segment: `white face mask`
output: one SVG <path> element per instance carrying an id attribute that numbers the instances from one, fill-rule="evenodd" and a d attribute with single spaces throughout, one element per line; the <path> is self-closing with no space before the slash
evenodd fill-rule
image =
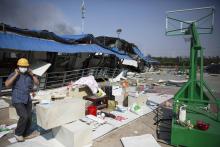
<path id="1" fill-rule="evenodd" d="M 22 73 L 26 73 L 27 72 L 27 68 L 25 67 L 19 67 L 19 71 Z"/>

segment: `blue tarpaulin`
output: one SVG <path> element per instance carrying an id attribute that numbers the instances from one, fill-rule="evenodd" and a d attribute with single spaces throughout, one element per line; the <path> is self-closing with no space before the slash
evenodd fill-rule
<path id="1" fill-rule="evenodd" d="M 42 39 L 38 38 L 24 36 L 12 33 L 8 33 L 0 32 L 0 49 L 8 49 L 26 51 L 34 51 L 53 52 L 72 53 L 96 53 L 98 52 L 106 54 L 112 54 L 117 56 L 118 58 L 123 59 L 131 59 L 129 56 L 125 55 L 117 54 L 117 53 L 102 47 L 96 44 L 79 44 L 73 45 L 65 44 L 51 40 Z M 83 36 L 81 36 L 76 37 L 79 38 Z"/>
<path id="2" fill-rule="evenodd" d="M 133 49 L 136 54 L 142 59 L 146 62 L 149 63 L 155 64 L 159 64 L 160 62 L 156 60 L 149 56 L 147 56 L 145 57 L 144 55 L 138 48 L 134 47 Z"/>
<path id="3" fill-rule="evenodd" d="M 134 47 L 133 49 L 136 54 L 142 59 L 145 60 L 144 55 L 138 48 Z"/>

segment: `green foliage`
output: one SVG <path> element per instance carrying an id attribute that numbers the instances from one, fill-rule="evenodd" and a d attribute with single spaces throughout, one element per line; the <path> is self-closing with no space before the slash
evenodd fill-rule
<path id="1" fill-rule="evenodd" d="M 177 66 L 175 65 L 182 66 L 190 66 L 190 62 L 188 57 L 182 57 L 176 56 L 178 57 L 152 57 L 155 59 L 159 61 L 160 63 L 160 65 L 167 66 Z M 204 57 L 204 66 L 205 66 L 209 65 L 213 63 L 217 64 L 220 63 L 220 58 L 219 56 L 216 56 L 212 57 Z M 199 57 L 198 60 L 198 64 L 200 60 L 200 59 Z"/>

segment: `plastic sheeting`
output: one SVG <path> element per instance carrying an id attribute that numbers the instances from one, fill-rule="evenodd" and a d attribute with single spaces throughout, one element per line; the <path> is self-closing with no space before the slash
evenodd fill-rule
<path id="1" fill-rule="evenodd" d="M 93 94 L 96 94 L 98 90 L 99 89 L 98 84 L 95 79 L 94 76 L 89 76 L 87 77 L 83 77 L 73 83 L 73 85 L 87 85 L 91 90 Z"/>

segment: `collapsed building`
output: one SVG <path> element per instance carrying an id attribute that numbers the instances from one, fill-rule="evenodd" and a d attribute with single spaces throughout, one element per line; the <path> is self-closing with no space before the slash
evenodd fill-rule
<path id="1" fill-rule="evenodd" d="M 148 65 L 149 60 L 144 55 L 135 44 L 126 41 L 122 39 L 104 36 L 95 37 L 91 34 L 73 35 L 58 35 L 52 32 L 45 30 L 38 31 L 34 30 L 22 29 L 10 26 L 6 24 L 0 24 L 0 62 L 1 76 L 3 76 L 3 82 L 7 78 L 8 74 L 12 72 L 16 67 L 16 62 L 18 58 L 24 57 L 28 59 L 31 63 L 35 63 L 41 61 L 52 64 L 48 70 L 44 80 L 47 81 L 46 86 L 52 79 L 52 83 L 48 85 L 56 85 L 55 87 L 62 86 L 68 82 L 89 74 L 91 74 L 91 68 L 95 69 L 92 74 L 97 78 L 99 77 L 104 78 L 113 77 L 119 74 L 122 69 L 137 71 L 142 72 L 145 70 L 145 66 Z M 76 75 L 71 73 L 75 70 L 80 70 Z M 69 79 L 64 79 L 67 75 Z M 56 77 L 56 82 L 54 82 L 54 77 Z M 61 85 L 59 84 L 63 81 Z M 45 87 L 44 83 L 43 87 Z"/>
<path id="2" fill-rule="evenodd" d="M 2 24 L 0 27 L 1 45 L 1 52 L 0 59 L 5 61 L 4 64 L 16 65 L 14 60 L 13 62 L 13 57 L 15 57 L 15 52 L 19 56 L 24 56 L 30 59 L 31 63 L 33 60 L 40 59 L 52 63 L 50 70 L 51 72 L 58 70 L 60 65 L 61 70 L 66 70 L 79 69 L 93 67 L 100 67 L 121 68 L 125 68 L 126 64 L 128 68 L 139 71 L 143 71 L 144 67 L 147 63 L 142 52 L 137 48 L 137 46 L 122 39 L 110 37 L 105 36 L 95 37 L 91 34 L 75 35 L 58 35 L 53 33 L 46 30 L 37 31 L 33 30 L 21 29 Z M 123 64 L 127 60 L 134 61 L 129 64 L 129 62 Z M 11 56 L 10 60 L 6 62 L 9 58 L 6 57 Z M 1 65 L 3 69 L 7 65 L 2 65 Z M 57 63 L 65 61 L 65 63 Z M 60 59 L 65 57 L 65 60 Z"/>

